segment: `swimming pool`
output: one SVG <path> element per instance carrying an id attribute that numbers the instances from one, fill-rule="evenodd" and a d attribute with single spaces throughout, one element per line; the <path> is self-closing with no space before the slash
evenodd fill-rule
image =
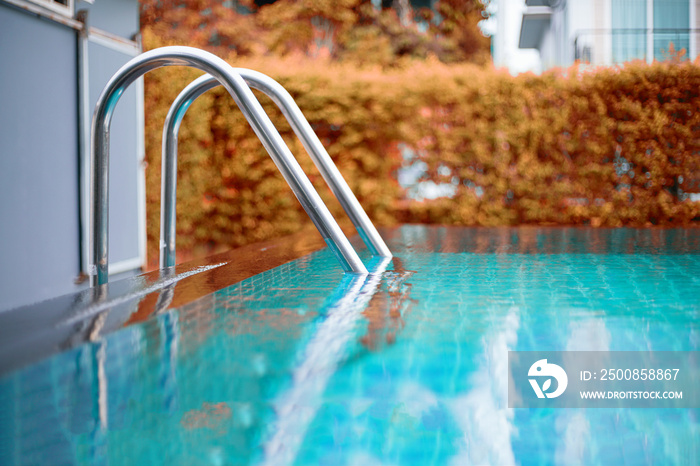
<path id="1" fill-rule="evenodd" d="M 151 301 L 151 314 L 142 314 L 144 295 L 139 295 L 129 319 L 85 343 L 64 343 L 66 350 L 7 372 L 0 379 L 0 464 L 96 463 L 154 464 L 700 464 L 698 409 L 507 409 L 507 352 L 533 350 L 697 351 L 700 344 L 700 237 L 698 229 L 475 228 L 407 226 L 382 231 L 395 257 L 389 262 L 362 256 L 372 273 L 368 278 L 343 274 L 327 247 L 240 281 L 214 292 L 168 310 Z M 105 322 L 112 312 L 123 313 L 116 304 L 99 312 Z M 79 319 L 69 320 L 68 326 L 79 327 Z"/>

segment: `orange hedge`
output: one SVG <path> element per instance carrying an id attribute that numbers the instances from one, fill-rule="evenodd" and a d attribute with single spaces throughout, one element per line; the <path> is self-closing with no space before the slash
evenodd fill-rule
<path id="1" fill-rule="evenodd" d="M 280 81 L 292 94 L 369 215 L 377 223 L 418 222 L 469 225 L 556 224 L 607 226 L 686 225 L 700 220 L 700 202 L 691 202 L 685 193 L 700 191 L 700 68 L 697 63 L 631 63 L 622 68 L 579 70 L 513 77 L 505 72 L 465 65 L 444 65 L 433 59 L 389 71 L 293 59 L 236 59 L 232 64 L 261 71 Z M 219 89 L 204 95 L 190 108 L 181 128 L 178 189 L 178 246 L 180 250 L 239 245 L 295 232 L 311 223 L 229 96 Z M 148 233 L 151 255 L 157 254 L 160 192 L 160 149 L 163 117 L 178 92 L 200 73 L 188 69 L 166 68 L 146 75 L 146 112 L 147 158 L 151 169 L 147 170 Z M 419 160 L 425 163 L 424 181 L 452 184 L 454 197 L 422 201 L 412 200 L 396 180 L 399 167 Z M 337 218 L 343 217 L 340 208 L 289 127 L 268 98 L 259 98 Z M 415 154 L 413 162 L 404 159 L 407 153 Z"/>

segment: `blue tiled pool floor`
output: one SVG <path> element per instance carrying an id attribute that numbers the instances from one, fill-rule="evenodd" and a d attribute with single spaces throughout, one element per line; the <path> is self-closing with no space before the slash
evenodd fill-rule
<path id="1" fill-rule="evenodd" d="M 403 226 L 386 237 L 396 257 L 390 262 L 370 261 L 376 274 L 364 279 L 343 275 L 326 249 L 251 278 L 199 300 L 4 376 L 0 381 L 0 464 L 360 464 L 700 464 L 700 434 L 697 409 L 508 409 L 508 350 L 697 351 L 700 344 L 700 250 L 697 230 L 471 229 Z"/>

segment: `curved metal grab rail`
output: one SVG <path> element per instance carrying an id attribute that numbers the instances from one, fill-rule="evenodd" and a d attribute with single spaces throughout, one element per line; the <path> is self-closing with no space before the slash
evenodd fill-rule
<path id="1" fill-rule="evenodd" d="M 249 86 L 268 95 L 280 109 L 309 154 L 330 188 L 355 226 L 359 234 L 373 255 L 385 257 L 393 257 L 390 251 L 334 163 L 294 100 L 282 85 L 264 74 L 249 69 L 234 68 Z M 221 84 L 214 77 L 205 75 L 191 82 L 178 96 L 172 104 L 166 117 L 163 131 L 162 154 L 161 226 L 160 237 L 160 267 L 175 266 L 177 156 L 178 146 L 178 134 L 181 122 L 188 108 L 199 96 Z"/>
<path id="2" fill-rule="evenodd" d="M 165 66 L 191 66 L 202 70 L 216 78 L 229 92 L 298 199 L 331 249 L 335 254 L 346 272 L 367 274 L 366 269 L 333 218 L 250 89 L 232 67 L 223 60 L 208 52 L 189 47 L 172 46 L 152 50 L 132 59 L 116 72 L 107 84 L 97 101 L 91 126 L 90 223 L 90 246 L 89 273 L 91 286 L 102 285 L 108 282 L 108 222 L 109 140 L 111 119 L 118 100 L 129 85 L 148 71 Z"/>

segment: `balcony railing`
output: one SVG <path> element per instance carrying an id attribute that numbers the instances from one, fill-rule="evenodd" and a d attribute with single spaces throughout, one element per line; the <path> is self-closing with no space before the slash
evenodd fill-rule
<path id="1" fill-rule="evenodd" d="M 655 60 L 659 61 L 679 58 L 683 60 L 696 59 L 700 46 L 700 29 L 658 29 L 631 28 L 627 29 L 593 29 L 577 31 L 574 41 L 574 59 L 584 64 L 597 65 L 609 65 L 622 63 L 634 60 L 643 60 L 649 62 Z"/>

